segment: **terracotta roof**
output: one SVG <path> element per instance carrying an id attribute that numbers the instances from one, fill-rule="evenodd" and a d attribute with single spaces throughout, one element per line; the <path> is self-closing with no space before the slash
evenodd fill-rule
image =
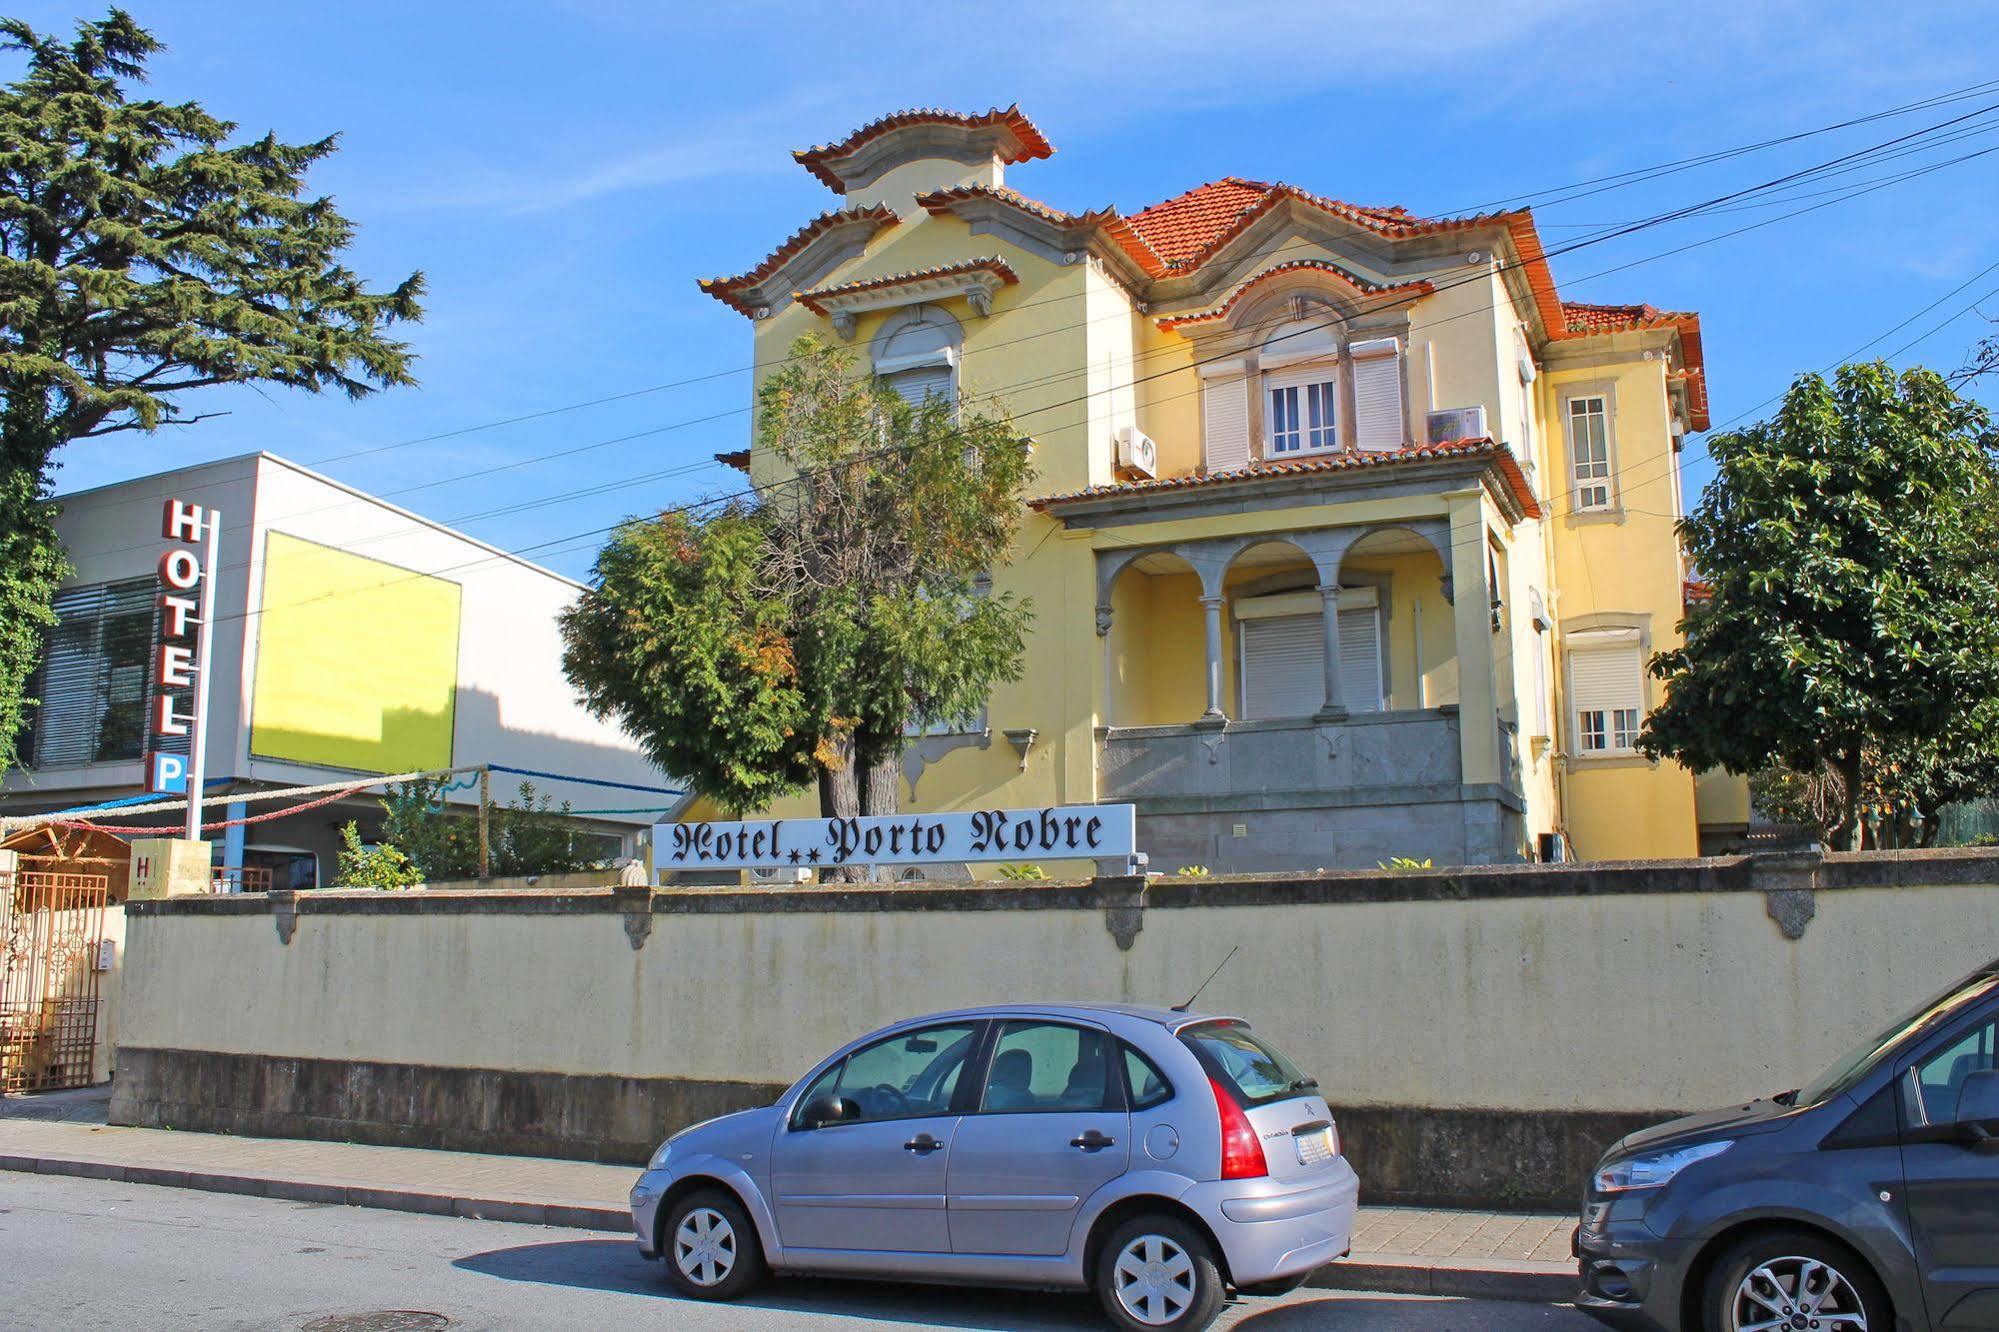
<path id="1" fill-rule="evenodd" d="M 1685 385 L 1693 430 L 1708 430 L 1710 420 L 1699 314 L 1688 311 L 1665 311 L 1649 304 L 1604 304 L 1563 301 L 1560 332 L 1550 332 L 1554 338 L 1573 339 L 1627 331 L 1666 329 L 1677 331 L 1680 339 L 1682 368 L 1673 375 Z"/>
<path id="2" fill-rule="evenodd" d="M 1445 219 L 1421 219 L 1402 207 L 1361 206 L 1326 197 L 1286 184 L 1225 177 L 1140 211 L 1130 219 L 1134 230 L 1174 269 L 1183 271 L 1197 268 L 1259 218 L 1287 200 L 1300 201 L 1387 237 L 1408 237 L 1495 224 L 1516 214 L 1500 213 Z"/>
<path id="3" fill-rule="evenodd" d="M 1436 287 L 1427 280 L 1390 284 L 1376 283 L 1328 260 L 1304 259 L 1280 264 L 1264 270 L 1241 284 L 1219 305 L 1207 310 L 1159 319 L 1156 326 L 1164 330 L 1223 320 L 1243 296 L 1267 280 L 1284 273 L 1305 270 L 1331 273 L 1366 295 L 1382 295 L 1405 292 L 1417 294 L 1430 294 Z"/>
<path id="4" fill-rule="evenodd" d="M 846 184 L 826 163 L 848 156 L 872 140 L 899 129 L 925 124 L 945 125 L 971 130 L 1000 125 L 1011 131 L 1019 146 L 1001 160 L 1009 164 L 1049 157 L 1054 150 L 1035 125 L 1020 110 L 1017 103 L 1006 108 L 995 108 L 981 114 L 966 114 L 935 108 L 918 108 L 896 112 L 866 124 L 839 141 L 792 152 L 793 157 L 836 193 L 845 193 Z"/>
<path id="5" fill-rule="evenodd" d="M 917 197 L 916 203 L 934 216 L 951 212 L 956 205 L 972 200 L 987 199 L 1012 207 L 1065 230 L 1098 229 L 1148 276 L 1159 276 L 1167 272 L 1167 265 L 1138 232 L 1134 225 L 1114 208 L 1108 207 L 1079 214 L 1064 212 L 1008 189 L 978 184 L 969 184 L 934 191 Z"/>
<path id="6" fill-rule="evenodd" d="M 701 279 L 698 283 L 702 290 L 745 314 L 753 314 L 753 308 L 735 294 L 743 288 L 752 286 L 764 280 L 824 232 L 849 223 L 873 221 L 878 229 L 897 224 L 898 219 L 894 210 L 883 204 L 867 208 L 852 208 L 832 211 L 819 215 L 790 237 L 749 272 L 733 277 Z"/>
<path id="7" fill-rule="evenodd" d="M 817 289 L 798 294 L 799 303 L 819 314 L 826 314 L 821 302 L 828 298 L 887 288 L 937 278 L 975 272 L 990 272 L 1006 285 L 1018 284 L 1018 276 L 1004 260 L 996 257 L 984 257 L 961 262 L 860 280 Z"/>
<path id="8" fill-rule="evenodd" d="M 1286 462 L 1266 462 L 1227 472 L 1188 475 L 1098 486 L 1029 499 L 1026 503 L 1035 510 L 1091 499 L 1231 485 L 1271 477 L 1362 470 L 1370 468 L 1448 459 L 1484 457 L 1491 459 L 1516 502 L 1527 517 L 1540 518 L 1543 512 L 1510 449 L 1487 436 L 1432 444 L 1414 445 L 1391 451 L 1352 451 Z"/>

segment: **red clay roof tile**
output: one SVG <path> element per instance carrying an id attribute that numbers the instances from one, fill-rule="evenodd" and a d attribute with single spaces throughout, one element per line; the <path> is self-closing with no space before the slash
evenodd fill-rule
<path id="1" fill-rule="evenodd" d="M 1019 146 L 1001 159 L 1009 164 L 1049 157 L 1054 149 L 1016 103 L 1006 108 L 995 108 L 980 114 L 967 114 L 936 108 L 919 108 L 895 112 L 864 125 L 837 142 L 794 151 L 793 157 L 836 193 L 845 193 L 846 183 L 826 164 L 845 157 L 879 136 L 910 126 L 928 124 L 948 125 L 970 130 L 1000 125 L 1011 131 Z"/>
<path id="2" fill-rule="evenodd" d="M 761 282 L 826 231 L 848 223 L 873 221 L 876 230 L 897 224 L 898 218 L 894 210 L 883 204 L 867 208 L 851 208 L 823 213 L 795 233 L 750 271 L 737 276 L 697 280 L 701 289 L 746 315 L 753 313 L 752 307 L 737 295 L 741 289 Z"/>

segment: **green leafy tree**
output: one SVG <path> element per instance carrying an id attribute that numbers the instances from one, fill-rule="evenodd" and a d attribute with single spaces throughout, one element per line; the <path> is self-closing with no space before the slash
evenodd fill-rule
<path id="1" fill-rule="evenodd" d="M 1644 751 L 1701 769 L 1797 774 L 1789 796 L 1820 806 L 1820 824 L 1838 847 L 1858 847 L 1870 796 L 1888 805 L 1891 820 L 1908 818 L 1911 806 L 1933 816 L 1939 801 L 1991 777 L 1999 735 L 1999 472 L 1990 449 L 1988 415 L 1928 370 L 1894 374 L 1883 362 L 1842 367 L 1831 384 L 1814 374 L 1795 381 L 1775 419 L 1709 441 L 1718 476 L 1682 526 L 1687 551 L 1713 587 L 1712 597 L 1688 609 L 1683 647 L 1654 656 L 1651 672 L 1666 683 L 1666 702 L 1648 718 L 1640 743 Z M 1772 778 L 1764 779 L 1767 794 L 1788 799 Z"/>
<path id="2" fill-rule="evenodd" d="M 56 540 L 49 500 L 57 450 L 70 441 L 199 421 L 185 395 L 216 384 L 261 383 L 361 397 L 380 387 L 412 383 L 410 349 L 385 333 L 396 321 L 420 319 L 421 274 L 376 293 L 340 262 L 355 232 L 329 199 L 305 194 L 305 172 L 336 151 L 337 137 L 290 145 L 270 135 L 231 146 L 237 127 L 194 104 L 131 97 L 160 43 L 121 9 L 100 20 L 81 22 L 72 41 L 42 35 L 20 20 L 0 19 L 0 49 L 25 56 L 25 72 L 0 91 L 0 529 L 0 767 L 9 760 L 25 711 L 24 689 L 51 617 L 50 598 L 67 569 Z"/>
<path id="3" fill-rule="evenodd" d="M 857 372 L 852 354 L 807 336 L 757 393 L 757 443 L 786 479 L 763 488 L 759 498 L 698 517 L 673 513 L 623 526 L 598 557 L 594 584 L 564 616 L 565 669 L 595 714 L 619 721 L 654 761 L 727 810 L 748 812 L 816 783 L 825 814 L 886 813 L 897 807 L 899 759 L 911 730 L 974 716 L 1000 681 L 1016 679 L 1031 607 L 1011 595 L 988 595 L 983 579 L 1007 558 L 1020 517 L 1019 490 L 1032 473 L 1026 443 L 1003 411 L 952 405 L 933 397 L 914 407 L 881 382 Z"/>

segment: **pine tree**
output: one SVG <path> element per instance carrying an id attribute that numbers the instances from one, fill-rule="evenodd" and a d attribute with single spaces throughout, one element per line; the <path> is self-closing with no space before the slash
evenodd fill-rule
<path id="1" fill-rule="evenodd" d="M 304 144 L 284 144 L 271 135 L 231 145 L 238 128 L 193 103 L 170 104 L 130 95 L 160 43 L 121 9 L 102 19 L 82 22 L 70 42 L 42 35 L 20 20 L 0 20 L 0 48 L 25 54 L 25 72 L 0 92 L 0 528 L 0 769 L 9 760 L 26 711 L 24 691 L 51 616 L 50 598 L 67 569 L 55 537 L 50 493 L 58 449 L 72 441 L 199 421 L 184 395 L 222 383 L 263 383 L 360 398 L 382 387 L 412 384 L 412 352 L 385 332 L 394 322 L 420 319 L 421 273 L 378 293 L 340 262 L 355 232 L 329 199 L 306 194 L 304 175 L 337 149 L 337 135 Z"/>

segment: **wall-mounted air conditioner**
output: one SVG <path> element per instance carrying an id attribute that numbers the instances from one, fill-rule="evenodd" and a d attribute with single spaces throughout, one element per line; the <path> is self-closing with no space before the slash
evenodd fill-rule
<path id="1" fill-rule="evenodd" d="M 1157 477 L 1157 446 L 1149 437 L 1135 427 L 1127 426 L 1120 429 L 1118 437 L 1118 465 L 1121 470 L 1148 478 Z"/>
<path id="2" fill-rule="evenodd" d="M 1439 410 L 1428 413 L 1426 420 L 1426 442 L 1432 445 L 1450 443 L 1462 440 L 1488 437 L 1485 408 L 1481 405 Z"/>

